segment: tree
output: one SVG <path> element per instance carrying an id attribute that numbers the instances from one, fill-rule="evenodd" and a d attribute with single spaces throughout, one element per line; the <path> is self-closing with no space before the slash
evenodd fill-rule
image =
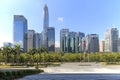
<path id="1" fill-rule="evenodd" d="M 16 57 L 16 63 L 20 63 L 20 54 L 24 52 L 24 49 L 19 46 L 21 45 L 15 45 L 14 50 L 13 49 L 14 53 L 14 54 Z"/>
<path id="2" fill-rule="evenodd" d="M 28 54 L 32 55 L 31 56 L 31 62 L 33 66 L 34 64 L 34 54 L 37 53 L 37 49 L 33 48 L 34 49 L 29 49 Z"/>
<path id="3" fill-rule="evenodd" d="M 6 65 L 9 61 L 9 59 L 11 52 L 11 48 L 7 46 L 3 46 L 5 47 L 2 47 L 2 51 L 4 58 Z"/>

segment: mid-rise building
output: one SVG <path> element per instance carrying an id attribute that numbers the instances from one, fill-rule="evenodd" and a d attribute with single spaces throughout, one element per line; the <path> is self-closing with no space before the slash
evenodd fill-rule
<path id="1" fill-rule="evenodd" d="M 100 52 L 104 52 L 105 46 L 105 41 L 103 39 L 101 42 L 100 40 L 99 50 Z"/>
<path id="2" fill-rule="evenodd" d="M 13 25 L 14 23 L 13 30 L 13 39 L 14 45 L 20 45 L 21 48 L 24 48 L 25 52 L 27 49 L 27 44 L 26 35 L 28 27 L 27 24 L 27 19 L 22 15 L 14 15 L 14 20 Z"/>
<path id="3" fill-rule="evenodd" d="M 99 38 L 97 34 L 90 34 L 86 36 L 86 52 L 99 52 Z"/>
<path id="4" fill-rule="evenodd" d="M 112 29 L 108 29 L 105 34 L 105 52 L 117 52 L 118 50 L 117 51 L 118 47 L 118 38 L 119 34 L 117 28 L 110 28 Z"/>

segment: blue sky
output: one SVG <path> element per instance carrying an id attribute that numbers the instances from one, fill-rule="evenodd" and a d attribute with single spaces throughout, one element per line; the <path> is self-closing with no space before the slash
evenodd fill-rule
<path id="1" fill-rule="evenodd" d="M 60 29 L 65 28 L 69 28 L 71 32 L 72 31 L 79 32 L 77 31 L 83 32 L 86 34 L 91 34 L 95 33 L 100 35 L 99 36 L 100 40 L 105 38 L 104 37 L 106 29 L 113 27 L 119 28 L 117 29 L 120 30 L 120 0 L 0 0 L 0 46 L 4 45 L 3 44 L 3 42 L 13 42 L 13 15 L 23 15 L 27 18 L 28 22 L 28 27 L 29 29 L 33 29 L 37 32 L 41 32 L 43 28 L 43 8 L 45 4 L 47 4 L 49 9 L 49 24 L 51 27 L 55 27 L 56 33 L 56 45 L 59 46 L 59 37 Z"/>

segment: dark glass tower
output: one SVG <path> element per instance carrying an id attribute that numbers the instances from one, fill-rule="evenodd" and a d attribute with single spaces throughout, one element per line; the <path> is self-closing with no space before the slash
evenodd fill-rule
<path id="1" fill-rule="evenodd" d="M 48 8 L 46 4 L 45 3 L 44 10 L 44 15 L 43 28 L 43 46 L 46 48 L 48 48 L 48 33 L 49 21 L 49 17 Z"/>

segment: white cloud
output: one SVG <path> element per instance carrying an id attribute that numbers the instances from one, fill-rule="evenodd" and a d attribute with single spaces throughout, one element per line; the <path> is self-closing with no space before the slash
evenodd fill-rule
<path id="1" fill-rule="evenodd" d="M 61 22 L 65 21 L 64 20 L 64 18 L 62 17 L 58 17 L 58 19 L 57 20 Z"/>
<path id="2" fill-rule="evenodd" d="M 60 42 L 56 41 L 55 42 L 55 47 L 60 47 Z"/>

